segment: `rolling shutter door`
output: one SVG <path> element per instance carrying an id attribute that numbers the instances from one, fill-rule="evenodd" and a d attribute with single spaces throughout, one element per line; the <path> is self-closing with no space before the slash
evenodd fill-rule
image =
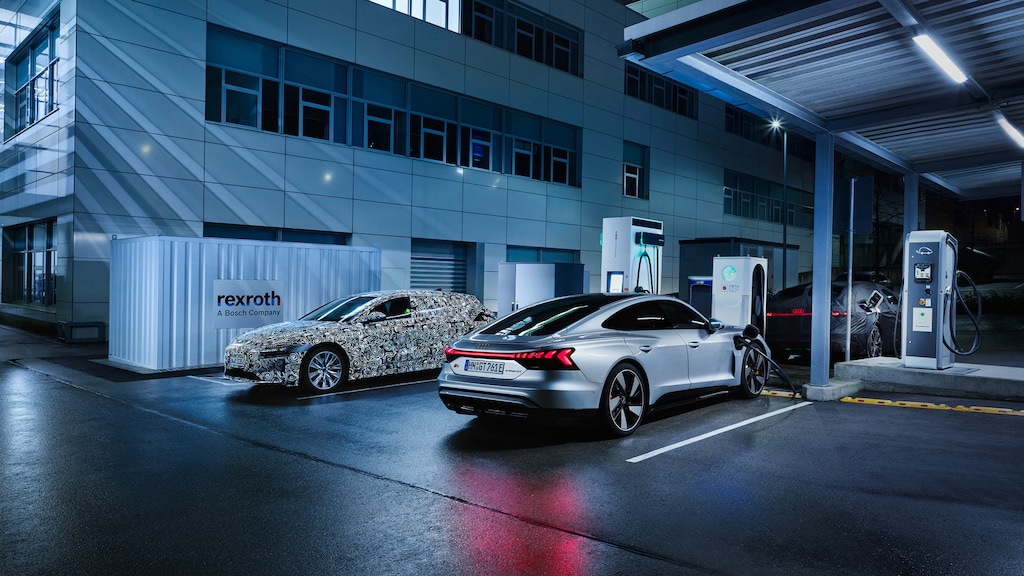
<path id="1" fill-rule="evenodd" d="M 465 244 L 453 242 L 422 240 L 413 240 L 411 250 L 410 289 L 440 290 L 455 292 L 466 292 L 467 264 L 467 252 Z"/>

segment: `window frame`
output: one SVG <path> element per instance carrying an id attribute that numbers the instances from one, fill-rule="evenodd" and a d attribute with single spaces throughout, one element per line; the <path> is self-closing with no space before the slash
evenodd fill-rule
<path id="1" fill-rule="evenodd" d="M 57 296 L 56 291 L 57 269 L 56 218 L 4 227 L 3 235 L 5 253 L 4 268 L 11 278 L 10 283 L 4 282 L 2 301 L 6 304 L 42 308 L 51 311 L 56 309 Z M 35 245 L 39 238 L 34 234 L 42 227 L 43 246 Z"/>
<path id="2" fill-rule="evenodd" d="M 217 59 L 208 63 L 206 121 L 259 129 L 280 134 L 317 139 L 414 158 L 514 175 L 580 188 L 580 127 L 442 90 L 406 79 L 211 25 L 207 30 L 261 44 L 263 67 L 242 59 L 234 64 L 232 52 L 240 49 L 228 41 L 221 42 Z M 247 106 L 248 113 L 229 117 L 228 94 L 235 92 L 256 99 Z M 316 58 L 335 66 L 333 79 L 309 76 L 308 71 L 320 68 L 308 58 Z M 300 68 L 288 69 L 292 52 L 305 54 Z M 277 64 L 276 76 L 269 75 Z"/>
<path id="3" fill-rule="evenodd" d="M 14 87 L 9 101 L 10 111 L 5 113 L 7 125 L 12 129 L 5 139 L 9 139 L 36 124 L 58 109 L 58 84 L 57 80 L 59 61 L 57 50 L 60 38 L 59 10 L 46 19 L 8 58 L 6 80 L 7 84 Z M 40 54 L 46 54 L 45 61 L 39 62 Z"/>

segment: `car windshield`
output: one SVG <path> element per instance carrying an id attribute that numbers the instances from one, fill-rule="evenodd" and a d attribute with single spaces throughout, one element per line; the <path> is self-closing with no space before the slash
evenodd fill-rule
<path id="1" fill-rule="evenodd" d="M 481 333 L 499 335 L 528 336 L 540 336 L 549 335 L 565 328 L 592 313 L 600 307 L 597 302 L 574 302 L 554 302 L 530 307 L 511 314 L 488 327 Z"/>
<path id="2" fill-rule="evenodd" d="M 349 320 L 358 314 L 368 303 L 372 302 L 375 298 L 371 296 L 357 296 L 355 297 L 347 297 L 330 302 L 302 316 L 299 320 L 308 321 L 340 321 Z"/>

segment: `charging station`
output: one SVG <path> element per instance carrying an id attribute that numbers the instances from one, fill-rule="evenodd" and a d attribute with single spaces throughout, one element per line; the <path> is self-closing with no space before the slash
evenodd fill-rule
<path id="1" fill-rule="evenodd" d="M 948 343 L 955 341 L 955 319 L 956 263 L 958 247 L 956 239 L 947 232 L 937 230 L 911 231 L 905 238 L 902 303 L 901 316 L 903 364 L 907 368 L 946 369 L 954 365 L 954 353 Z"/>
<path id="2" fill-rule="evenodd" d="M 663 222 L 633 217 L 604 218 L 601 240 L 602 250 L 602 292 L 642 292 L 659 293 L 661 286 L 662 252 L 665 241 Z"/>
<path id="3" fill-rule="evenodd" d="M 765 325 L 767 290 L 767 274 L 768 262 L 766 258 L 743 256 L 713 257 L 712 296 L 711 316 L 727 325 L 738 326 L 754 325 L 763 334 Z"/>

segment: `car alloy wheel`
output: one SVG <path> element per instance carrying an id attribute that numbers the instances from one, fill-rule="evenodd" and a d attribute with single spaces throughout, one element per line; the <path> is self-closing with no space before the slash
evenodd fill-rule
<path id="1" fill-rule="evenodd" d="M 882 356 L 882 336 L 877 324 L 873 324 L 866 337 L 865 352 L 866 356 L 870 358 Z"/>
<path id="2" fill-rule="evenodd" d="M 750 343 L 750 349 L 743 351 L 739 391 L 741 397 L 754 398 L 760 395 L 763 390 L 769 375 L 769 363 L 761 345 L 757 343 Z"/>
<path id="3" fill-rule="evenodd" d="M 347 364 L 345 360 L 335 347 L 327 346 L 319 346 L 312 349 L 306 354 L 301 367 L 301 383 L 309 389 L 315 392 L 328 392 L 335 389 L 347 380 Z"/>
<path id="4" fill-rule="evenodd" d="M 636 368 L 630 364 L 620 363 L 614 367 L 606 381 L 601 402 L 601 414 L 606 430 L 615 436 L 626 436 L 630 434 L 638 427 L 647 411 L 647 392 L 645 383 L 642 376 Z"/>

